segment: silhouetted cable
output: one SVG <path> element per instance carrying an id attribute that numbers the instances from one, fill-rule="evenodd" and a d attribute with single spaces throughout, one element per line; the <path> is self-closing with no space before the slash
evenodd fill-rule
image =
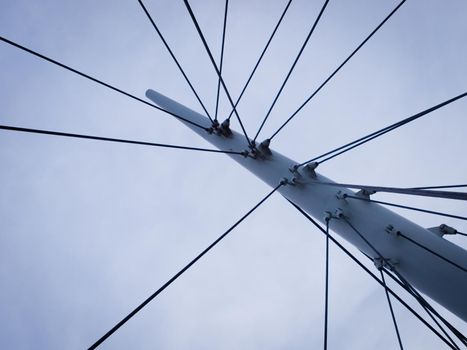
<path id="1" fill-rule="evenodd" d="M 402 0 L 396 7 L 369 35 L 335 70 L 302 104 L 274 133 L 269 139 L 272 139 L 291 121 L 310 100 L 328 83 L 347 62 L 357 53 L 376 32 L 385 24 L 400 7 L 404 4 L 406 0 Z"/>
<path id="2" fill-rule="evenodd" d="M 330 155 L 330 156 L 318 162 L 322 163 L 344 153 L 369 141 L 374 139 L 402 126 L 407 124 L 428 114 L 438 109 L 456 101 L 466 96 L 467 96 L 467 91 L 457 96 L 445 101 L 425 110 L 391 125 L 369 134 L 356 140 L 339 147 L 309 160 L 298 165 L 302 166 L 308 163 L 315 161 L 324 157 Z"/>
<path id="3" fill-rule="evenodd" d="M 292 1 L 293 0 L 289 0 L 281 16 L 274 29 L 261 54 L 254 67 L 237 100 L 234 105 L 235 109 L 236 108 L 242 97 L 249 84 L 259 65 L 269 46 L 273 38 L 283 19 Z M 234 112 L 233 108 L 229 114 L 228 118 L 230 121 L 230 119 Z"/>
<path id="4" fill-rule="evenodd" d="M 254 147 L 248 136 L 238 113 L 235 108 L 233 101 L 229 92 L 222 77 L 222 76 L 206 41 L 200 27 L 194 14 L 188 1 L 184 0 L 184 3 L 194 24 L 199 35 L 201 39 L 212 64 L 216 72 L 225 92 L 228 99 L 230 103 L 234 110 L 235 114 L 247 141 L 248 145 L 252 148 Z"/>
<path id="5" fill-rule="evenodd" d="M 415 316 L 428 328 L 436 335 L 447 345 L 452 349 L 456 350 L 449 341 L 442 335 L 422 317 L 401 298 L 398 294 L 394 292 L 391 288 L 387 287 L 388 292 L 403 305 Z M 384 288 L 384 283 L 376 276 L 362 263 L 350 252 L 331 235 L 329 235 L 329 239 L 334 243 L 348 256 L 364 270 L 369 275 L 378 283 Z M 325 234 L 326 232 L 317 222 L 302 209 L 294 203 L 288 200 L 297 210 L 315 226 L 322 232 Z"/>
<path id="6" fill-rule="evenodd" d="M 172 58 L 176 64 L 189 86 L 196 97 L 199 103 L 210 120 L 213 121 L 210 115 L 195 89 L 189 79 L 170 47 L 166 41 L 164 37 L 146 8 L 142 0 L 138 0 L 138 1 L 149 20 L 159 36 L 169 53 Z"/>
<path id="7" fill-rule="evenodd" d="M 177 115 L 173 113 L 148 102 L 140 98 L 120 89 L 102 81 L 57 61 L 44 55 L 32 50 L 12 41 L 0 36 L 0 40 L 4 42 L 29 53 L 44 60 L 54 64 L 83 77 L 108 88 L 142 103 L 158 110 L 164 112 L 173 116 L 190 124 L 205 130 L 209 132 L 209 128 L 196 123 Z"/>
<path id="8" fill-rule="evenodd" d="M 403 350 L 403 346 L 400 335 L 397 323 L 392 305 L 389 294 L 387 289 L 387 285 L 385 280 L 384 275 L 381 268 L 380 273 L 381 275 L 381 279 L 384 285 L 384 288 L 388 303 L 392 319 L 395 329 L 399 345 L 401 350 Z"/>
<path id="9" fill-rule="evenodd" d="M 228 151 L 195 147 L 175 145 L 140 141 L 113 138 L 89 135 L 62 132 L 39 129 L 35 129 L 2 125 L 0 125 L 0 129 L 5 130 L 29 133 L 58 136 L 94 140 L 121 143 L 167 148 L 187 150 L 215 153 L 232 154 L 236 154 L 246 156 L 245 152 Z"/>
<path id="10" fill-rule="evenodd" d="M 225 10 L 224 14 L 223 31 L 222 36 L 221 51 L 219 69 L 220 74 L 222 75 L 223 64 L 224 50 L 225 38 L 226 28 L 228 9 L 228 0 L 226 0 L 225 3 Z M 215 110 L 215 116 L 214 120 L 218 121 L 217 120 L 218 114 L 219 99 L 221 83 L 220 78 L 218 80 L 217 88 L 217 92 Z"/>
<path id="11" fill-rule="evenodd" d="M 326 233 L 325 266 L 325 304 L 324 327 L 324 350 L 327 350 L 328 327 L 328 305 L 329 283 L 329 222 L 330 218 L 326 218 L 326 228 L 325 235 Z"/>
<path id="12" fill-rule="evenodd" d="M 467 272 L 466 268 L 462 266 L 443 256 L 429 248 L 409 237 L 403 233 L 401 232 L 397 232 L 397 235 L 402 237 L 409 241 L 420 248 L 425 250 L 441 259 L 455 267 L 464 272 Z"/>
<path id="13" fill-rule="evenodd" d="M 401 205 L 383 201 L 379 201 L 366 198 L 357 196 L 353 196 L 345 194 L 344 193 L 344 198 L 355 199 L 364 201 L 369 202 L 395 207 L 405 209 L 421 212 L 437 215 L 447 217 L 463 220 L 467 220 L 467 217 L 459 216 L 440 212 L 436 211 L 428 210 L 414 207 Z"/>
<path id="14" fill-rule="evenodd" d="M 467 236 L 467 233 L 463 233 L 458 231 L 455 233 L 463 236 Z"/>
<path id="15" fill-rule="evenodd" d="M 132 311 L 90 347 L 89 350 L 97 348 L 101 344 L 108 338 L 142 309 L 158 295 L 165 289 L 170 285 L 179 277 L 202 257 L 220 242 L 224 238 L 245 219 L 253 212 L 273 194 L 280 187 L 285 183 L 281 182 L 259 202 L 218 238 L 210 245 L 171 278 L 162 286 L 137 307 Z"/>
<path id="16" fill-rule="evenodd" d="M 315 21 L 299 51 L 281 86 L 274 99 L 261 124 L 253 140 L 254 141 L 256 140 L 263 127 L 269 116 L 276 103 L 295 67 L 305 48 L 319 21 L 324 11 L 328 4 L 329 0 L 325 0 L 325 1 Z"/>
<path id="17" fill-rule="evenodd" d="M 433 186 L 417 187 L 413 187 L 410 189 L 437 189 L 454 188 L 463 188 L 467 187 L 467 184 L 461 184 L 459 185 L 449 185 Z"/>

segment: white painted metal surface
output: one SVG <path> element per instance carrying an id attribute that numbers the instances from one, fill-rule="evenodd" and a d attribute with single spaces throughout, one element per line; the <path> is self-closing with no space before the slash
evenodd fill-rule
<path id="1" fill-rule="evenodd" d="M 387 233 L 386 228 L 389 224 L 408 237 L 459 265 L 467 269 L 467 251 L 434 233 L 375 203 L 353 200 L 338 199 L 337 192 L 355 195 L 352 191 L 346 188 L 340 188 L 319 185 L 318 182 L 331 182 L 333 181 L 317 173 L 315 179 L 304 170 L 299 170 L 304 183 L 293 186 L 282 186 L 278 191 L 285 197 L 298 205 L 317 220 L 323 222 L 327 211 L 333 213 L 340 208 L 351 223 L 385 258 L 397 262 L 397 271 L 418 290 L 427 295 L 467 322 L 467 273 L 407 240 L 405 238 Z M 283 178 L 293 179 L 293 175 L 289 170 L 296 162 L 272 150 L 272 155 L 265 159 L 246 157 L 238 155 L 229 156 L 272 187 L 277 186 Z M 152 90 L 147 90 L 146 96 L 161 107 L 173 113 L 203 126 L 210 127 L 209 119 L 190 109 Z M 233 131 L 233 135 L 229 138 L 208 132 L 182 121 L 188 127 L 219 149 L 238 151 L 249 150 L 244 136 Z M 370 257 L 379 258 L 374 250 L 342 219 L 331 219 L 330 228 Z"/>

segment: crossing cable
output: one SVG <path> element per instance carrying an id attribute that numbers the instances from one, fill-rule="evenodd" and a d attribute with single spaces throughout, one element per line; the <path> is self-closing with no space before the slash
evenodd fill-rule
<path id="1" fill-rule="evenodd" d="M 439 198 L 451 199 L 458 200 L 467 200 L 467 193 L 463 192 L 445 191 L 437 191 L 420 189 L 412 188 L 401 188 L 393 187 L 375 186 L 355 184 L 340 183 L 328 182 L 319 182 L 317 181 L 310 184 L 316 185 L 320 185 L 336 187 L 344 187 L 369 191 L 380 192 L 384 192 L 402 194 L 420 196 Z"/>
<path id="2" fill-rule="evenodd" d="M 303 108 L 323 87 L 328 83 L 347 62 L 357 53 L 376 32 L 385 24 L 400 7 L 404 4 L 406 0 L 402 0 L 393 10 L 367 37 L 346 59 L 342 62 L 324 82 L 315 90 L 285 122 L 274 132 L 270 138 L 271 141 Z"/>
<path id="3" fill-rule="evenodd" d="M 380 269 L 381 279 L 384 285 L 384 288 L 388 303 L 392 319 L 395 329 L 399 345 L 401 350 L 403 350 L 403 346 L 400 335 L 397 323 L 392 305 L 389 294 L 387 288 L 387 286 L 382 269 Z"/>
<path id="4" fill-rule="evenodd" d="M 346 198 L 353 199 L 380 204 L 399 208 L 411 210 L 421 212 L 437 215 L 447 217 L 464 220 L 467 220 L 467 217 L 459 216 L 440 212 L 436 211 L 428 210 L 414 207 L 397 204 L 392 203 L 383 201 L 374 200 L 362 197 L 355 196 L 344 194 L 343 197 Z"/>
<path id="5" fill-rule="evenodd" d="M 293 0 L 289 0 L 276 25 L 263 50 L 254 67 L 241 92 L 234 105 L 234 109 L 231 110 L 227 119 L 230 120 L 231 116 L 232 116 L 234 111 L 241 99 L 250 82 L 258 67 L 270 44 L 286 13 L 292 1 Z"/>
<path id="6" fill-rule="evenodd" d="M 456 101 L 462 98 L 467 96 L 467 92 L 461 94 L 418 113 L 393 124 L 371 133 L 351 142 L 320 155 L 309 160 L 299 164 L 298 166 L 302 166 L 308 163 L 315 161 L 324 157 L 329 156 L 318 163 L 323 163 L 335 157 L 353 149 L 370 141 L 389 132 L 409 123 L 426 115 L 438 109 Z"/>
<path id="7" fill-rule="evenodd" d="M 109 84 L 103 81 L 93 77 L 80 71 L 44 55 L 23 46 L 17 43 L 5 38 L 0 35 L 0 40 L 10 45 L 20 49 L 44 60 L 74 73 L 80 76 L 90 80 L 96 83 L 106 87 L 112 90 L 142 103 L 158 110 L 164 112 L 173 116 L 190 124 L 202 129 L 206 131 L 210 131 L 210 129 L 192 121 L 182 117 L 176 114 L 150 103 L 143 99 L 129 93 L 123 90 Z"/>
<path id="8" fill-rule="evenodd" d="M 238 121 L 240 125 L 244 135 L 250 148 L 254 149 L 254 146 L 250 140 L 238 113 L 235 107 L 231 96 L 228 90 L 217 65 L 202 32 L 200 27 L 194 14 L 188 1 L 189 0 L 184 0 L 184 3 L 194 24 L 199 35 L 202 41 L 207 53 L 214 68 L 222 85 L 230 104 L 233 108 Z"/>
<path id="9" fill-rule="evenodd" d="M 453 326 L 435 310 L 407 280 L 395 269 L 390 270 L 384 269 L 383 271 L 411 295 L 415 298 L 415 299 L 422 307 L 430 317 L 436 324 L 445 335 L 451 342 L 456 349 L 460 349 L 454 341 L 434 316 L 434 315 L 438 317 L 451 331 L 460 341 L 466 345 L 466 339 L 464 335 Z M 397 278 L 392 274 L 394 273 L 397 277 Z"/>
<path id="10" fill-rule="evenodd" d="M 286 183 L 283 181 L 278 185 L 251 209 L 237 221 L 226 231 L 184 267 L 172 277 L 163 285 L 126 316 L 92 345 L 89 348 L 89 350 L 95 349 L 127 322 L 171 284 L 194 264 L 214 247 L 255 210 L 262 204 L 274 193 L 282 186 Z"/>
<path id="11" fill-rule="evenodd" d="M 225 10 L 224 15 L 223 30 L 222 37 L 221 50 L 220 61 L 219 70 L 220 74 L 222 74 L 223 64 L 224 50 L 225 38 L 226 28 L 228 9 L 228 0 L 226 0 L 225 3 Z M 217 87 L 217 92 L 215 110 L 215 116 L 214 120 L 217 121 L 218 113 L 219 99 L 221 82 L 219 77 Z"/>
<path id="12" fill-rule="evenodd" d="M 188 84 L 198 101 L 201 106 L 211 122 L 214 122 L 201 99 L 189 79 L 170 47 L 150 14 L 146 8 L 142 0 L 138 0 L 138 1 L 146 15 L 162 41 L 169 53 L 172 58 Z"/>
<path id="13" fill-rule="evenodd" d="M 329 282 L 329 222 L 331 218 L 327 216 L 325 220 L 326 224 L 326 232 L 325 230 L 326 238 L 325 263 L 325 306 L 324 329 L 324 350 L 327 350 L 327 346 L 328 324 L 328 304 Z"/>
<path id="14" fill-rule="evenodd" d="M 0 129 L 3 130 L 31 133 L 47 135 L 67 137 L 111 142 L 131 144 L 149 146 L 167 148 L 197 151 L 216 153 L 229 154 L 236 154 L 246 156 L 247 154 L 243 152 L 220 150 L 186 146 L 167 144 L 132 140 L 113 138 L 89 135 L 70 133 L 39 129 L 35 129 L 19 127 L 4 125 L 0 125 Z"/>
<path id="15" fill-rule="evenodd" d="M 276 103 L 284 88 L 296 65 L 302 54 L 306 46 L 318 23 L 324 11 L 328 4 L 329 0 L 325 0 L 325 1 L 307 36 L 298 53 L 282 84 L 275 97 L 261 124 L 253 140 L 255 142 L 257 138 L 269 116 Z"/>
<path id="16" fill-rule="evenodd" d="M 456 348 L 452 346 L 452 344 L 421 316 L 411 307 L 396 293 L 389 287 L 387 287 L 388 292 L 412 313 L 416 317 L 429 329 L 436 335 L 447 345 L 452 349 L 456 350 Z M 349 257 L 367 273 L 371 277 L 384 288 L 383 282 L 375 275 L 358 259 L 331 235 L 329 235 L 329 239 L 335 244 Z M 316 227 L 323 233 L 327 232 L 310 216 L 302 209 L 297 205 L 289 200 L 288 200 L 296 209 Z"/>

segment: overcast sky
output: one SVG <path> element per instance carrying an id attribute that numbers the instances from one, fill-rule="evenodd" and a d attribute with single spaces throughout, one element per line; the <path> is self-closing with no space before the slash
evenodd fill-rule
<path id="1" fill-rule="evenodd" d="M 226 156 L 0 131 L 0 345 L 6 349 L 83 349 L 95 341 L 257 203 L 271 189 Z M 324 279 L 324 237 L 280 196 L 273 196 L 218 246 L 101 346 L 105 349 L 311 349 L 322 347 Z M 399 11 L 275 139 L 271 147 L 300 162 L 467 91 L 467 2 L 460 0 L 408 0 Z M 196 110 L 202 111 L 136 0 L 65 1 L 51 0 L 0 0 L 0 34 L 143 98 L 146 89 L 152 88 Z M 171 117 L 0 42 L 0 124 L 203 147 L 210 146 Z M 325 164 L 318 170 L 324 175 L 341 182 L 407 187 L 466 183 L 467 100 L 462 100 Z M 399 2 L 386 0 L 331 0 L 259 139 L 267 138 Z M 333 245 L 331 249 L 329 349 L 397 349 L 397 343 L 383 290 Z M 294 0 L 265 58 L 238 108 L 249 134 L 255 133 L 320 9 L 322 1 Z M 238 96 L 287 1 L 230 0 L 225 49 L 224 76 L 232 96 Z M 146 0 L 146 5 L 210 111 L 214 110 L 217 79 L 182 0 Z M 220 54 L 224 0 L 191 0 L 192 7 L 216 57 Z M 393 302 L 406 349 L 441 349 L 444 345 L 396 301 Z M 466 216 L 467 205 L 458 201 L 377 194 L 374 198 Z M 467 233 L 466 222 L 401 210 L 397 211 L 426 228 L 445 223 Z M 465 331 L 466 323 L 439 307 L 450 321 Z M 230 111 L 225 96 L 221 97 L 220 120 Z M 452 241 L 467 248 L 467 238 L 448 237 Z"/>

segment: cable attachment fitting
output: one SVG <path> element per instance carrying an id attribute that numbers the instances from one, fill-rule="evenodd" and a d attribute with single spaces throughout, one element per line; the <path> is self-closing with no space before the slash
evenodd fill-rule
<path id="1" fill-rule="evenodd" d="M 384 268 L 386 268 L 390 270 L 390 271 L 394 271 L 396 267 L 397 264 L 398 266 L 398 261 L 396 260 L 384 258 L 376 257 L 378 258 L 373 258 L 373 261 L 376 268 L 381 271 Z"/>
<path id="2" fill-rule="evenodd" d="M 280 185 L 284 186 L 289 185 L 295 186 L 296 185 L 292 183 L 288 178 L 285 177 L 281 180 Z"/>
<path id="3" fill-rule="evenodd" d="M 340 200 L 345 200 L 347 198 L 347 194 L 340 190 L 339 190 L 336 195 L 336 198 Z"/>
<path id="4" fill-rule="evenodd" d="M 217 129 L 219 133 L 220 134 L 226 137 L 231 137 L 233 134 L 230 128 L 230 121 L 231 120 L 227 119 L 223 121 Z"/>
<path id="5" fill-rule="evenodd" d="M 364 189 L 360 189 L 356 194 L 357 196 L 362 197 L 368 199 L 370 199 L 370 196 L 376 193 L 376 191 Z"/>
<path id="6" fill-rule="evenodd" d="M 317 177 L 315 170 L 318 167 L 319 163 L 320 162 L 313 162 L 305 165 L 304 168 L 307 173 L 310 177 L 315 178 Z"/>
<path id="7" fill-rule="evenodd" d="M 390 225 L 387 225 L 385 229 L 386 233 L 388 233 L 389 234 L 397 237 L 398 236 L 401 234 L 401 231 L 395 229 L 393 225 L 392 224 L 388 224 Z"/>
<path id="8" fill-rule="evenodd" d="M 445 224 L 442 224 L 436 227 L 428 228 L 428 230 L 442 237 L 445 235 L 454 235 L 458 233 L 458 232 L 456 229 Z"/>
<path id="9" fill-rule="evenodd" d="M 264 155 L 269 156 L 273 155 L 269 147 L 270 145 L 270 139 L 265 139 L 264 141 L 260 143 L 259 147 L 259 151 L 261 151 Z"/>

